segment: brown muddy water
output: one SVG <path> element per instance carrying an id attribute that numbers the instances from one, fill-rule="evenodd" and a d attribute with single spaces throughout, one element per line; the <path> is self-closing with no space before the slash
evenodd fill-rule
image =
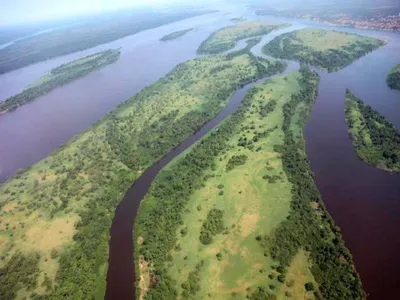
<path id="1" fill-rule="evenodd" d="M 231 10 L 232 14 L 225 16 L 224 12 L 194 18 L 159 27 L 107 44 L 26 67 L 0 76 L 0 101 L 18 92 L 55 66 L 98 51 L 114 47 L 122 47 L 121 59 L 113 64 L 57 89 L 10 113 L 0 116 L 0 181 L 5 179 L 19 169 L 27 167 L 45 157 L 70 138 L 86 129 L 117 105 L 166 74 L 178 63 L 194 58 L 198 46 L 210 33 L 223 26 L 230 24 L 229 19 L 233 17 L 291 23 L 295 28 L 310 27 L 326 28 L 373 36 L 387 40 L 388 44 L 352 64 L 339 72 L 328 74 L 322 72 L 318 98 L 305 131 L 307 152 L 320 192 L 328 210 L 342 230 L 343 238 L 353 255 L 355 264 L 370 299 L 396 299 L 400 293 L 400 214 L 400 176 L 376 169 L 359 160 L 354 152 L 344 119 L 344 98 L 345 88 L 351 88 L 354 93 L 385 116 L 400 129 L 400 92 L 389 89 L 385 83 L 386 74 L 396 64 L 400 62 L 400 34 L 332 27 L 308 21 L 279 18 L 255 16 L 253 12 L 240 8 Z M 107 293 L 108 299 L 130 299 L 133 294 L 132 226 L 138 205 L 146 190 L 138 187 L 148 186 L 159 170 L 173 158 L 200 138 L 202 132 L 210 130 L 224 118 L 221 114 L 148 170 L 135 182 L 118 208 L 111 232 L 110 259 L 114 256 L 119 257 L 109 268 Z M 192 27 L 197 29 L 176 40 L 162 43 L 158 39 L 169 32 Z M 239 105 L 249 85 L 235 93 L 225 110 L 229 115 L 232 104 Z M 261 43 L 252 50 L 256 54 L 260 54 Z M 263 39 L 263 44 L 270 39 L 271 35 Z M 114 294 L 116 286 L 122 293 Z"/>

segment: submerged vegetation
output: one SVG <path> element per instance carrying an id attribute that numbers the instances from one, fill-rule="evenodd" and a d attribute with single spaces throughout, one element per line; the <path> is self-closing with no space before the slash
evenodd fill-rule
<path id="1" fill-rule="evenodd" d="M 400 172 L 400 134 L 394 126 L 390 123 L 380 114 L 354 95 L 350 90 L 346 90 L 345 114 L 350 134 L 353 140 L 353 144 L 358 156 L 364 161 L 381 169 L 392 171 Z"/>
<path id="2" fill-rule="evenodd" d="M 82 77 L 100 68 L 117 61 L 120 55 L 120 50 L 114 50 L 110 49 L 102 52 L 96 53 L 80 59 L 62 65 L 51 70 L 50 73 L 42 77 L 35 83 L 22 92 L 11 97 L 0 103 L 0 114 L 17 108 L 22 105 L 27 103 L 59 86 L 66 84 L 80 77 Z"/>
<path id="3" fill-rule="evenodd" d="M 303 62 L 308 63 L 326 69 L 330 72 L 339 70 L 350 64 L 355 60 L 363 56 L 384 44 L 382 40 L 349 33 L 311 28 L 307 28 L 288 33 L 283 34 L 275 38 L 263 47 L 263 51 L 265 54 L 284 59 L 297 59 Z"/>
<path id="4" fill-rule="evenodd" d="M 273 24 L 265 22 L 257 21 L 247 22 L 241 22 L 235 25 L 223 28 L 214 33 L 202 43 L 197 51 L 200 54 L 211 54 L 220 53 L 235 47 L 236 43 L 240 40 L 247 38 L 264 35 L 269 33 L 274 30 L 281 28 L 286 25 Z"/>
<path id="5" fill-rule="evenodd" d="M 162 37 L 160 40 L 163 41 L 173 40 L 178 38 L 193 30 L 193 28 L 189 28 L 191 29 L 182 30 L 173 32 Z"/>
<path id="6" fill-rule="evenodd" d="M 398 65 L 394 67 L 388 75 L 386 81 L 389 87 L 393 89 L 397 89 L 400 90 L 400 64 L 398 64 Z"/>
<path id="7" fill-rule="evenodd" d="M 320 299 L 364 299 L 364 295 L 359 277 L 354 269 L 351 256 L 344 244 L 339 231 L 323 206 L 306 157 L 302 130 L 317 93 L 318 75 L 303 66 L 300 71 L 268 80 L 259 84 L 248 93 L 239 109 L 188 151 L 176 159 L 159 173 L 148 194 L 141 203 L 135 225 L 135 261 L 145 261 L 153 267 L 145 274 L 138 268 L 137 294 L 142 297 L 153 299 L 200 298 L 225 299 L 232 297 L 255 299 L 275 299 L 292 295 Z M 141 276 L 149 276 L 152 280 L 152 285 L 147 287 Z M 261 110 L 271 101 L 267 114 L 260 114 Z M 229 161 L 234 168 L 228 169 Z M 274 180 L 266 181 L 266 176 Z"/>
<path id="8" fill-rule="evenodd" d="M 208 120 L 216 116 L 237 88 L 260 77 L 277 71 L 282 64 L 259 60 L 247 53 L 231 57 L 217 56 L 195 59 L 179 65 L 156 83 L 146 88 L 110 113 L 92 128 L 76 137 L 46 158 L 27 169 L 20 171 L 0 185 L 0 270 L 14 269 L 13 274 L 7 275 L 0 271 L 0 295 L 17 294 L 18 298 L 53 299 L 67 298 L 82 299 L 103 298 L 108 254 L 109 231 L 117 204 L 140 173 L 195 131 Z M 23 267 L 29 259 L 32 268 Z M 24 257 L 19 259 L 18 252 Z"/>

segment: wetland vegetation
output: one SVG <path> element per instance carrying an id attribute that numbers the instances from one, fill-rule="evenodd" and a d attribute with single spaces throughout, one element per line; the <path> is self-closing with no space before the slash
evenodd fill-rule
<path id="1" fill-rule="evenodd" d="M 381 169 L 392 171 L 400 172 L 400 134 L 393 124 L 389 122 L 379 113 L 354 95 L 350 90 L 346 90 L 345 115 L 348 126 L 349 133 L 353 140 L 353 144 L 358 156 L 364 161 Z"/>
<path id="2" fill-rule="evenodd" d="M 178 38 L 193 30 L 193 28 L 189 28 L 191 29 L 182 30 L 173 32 L 162 37 L 160 40 L 163 41 L 173 40 Z"/>
<path id="3" fill-rule="evenodd" d="M 229 117 L 191 148 L 173 161 L 159 173 L 145 198 L 141 203 L 136 220 L 134 234 L 138 297 L 151 299 L 202 298 L 223 299 L 231 298 L 268 299 L 283 299 L 290 296 L 297 298 L 305 296 L 310 299 L 361 299 L 365 297 L 360 280 L 353 266 L 351 255 L 344 245 L 340 232 L 325 209 L 316 186 L 306 157 L 302 130 L 317 94 L 318 75 L 306 67 L 302 67 L 300 71 L 277 77 L 258 84 L 248 93 L 238 111 Z"/>
<path id="4" fill-rule="evenodd" d="M 339 70 L 350 64 L 355 60 L 363 56 L 384 44 L 382 40 L 349 33 L 327 30 L 311 28 L 307 28 L 283 34 L 275 38 L 263 47 L 264 54 L 283 59 L 296 59 L 327 70 L 330 72 Z"/>
<path id="5" fill-rule="evenodd" d="M 390 88 L 400 90 L 400 64 L 398 64 L 398 65 L 394 67 L 388 75 L 386 81 L 388 85 Z"/>
<path id="6" fill-rule="evenodd" d="M 80 77 L 82 77 L 94 71 L 118 60 L 120 53 L 119 49 L 112 49 L 97 53 L 96 53 L 60 66 L 53 69 L 46 75 L 41 78 L 23 91 L 7 99 L 3 102 L 0 102 L 0 114 L 13 110 L 56 88 L 72 81 Z"/>
<path id="7" fill-rule="evenodd" d="M 250 21 L 246 22 L 240 22 L 235 25 L 223 28 L 212 34 L 201 44 L 197 52 L 200 54 L 213 54 L 220 53 L 235 47 L 236 43 L 240 40 L 247 38 L 264 35 L 269 33 L 274 30 L 281 28 L 288 25 L 266 23 L 268 22 L 254 21 Z"/>
<path id="8" fill-rule="evenodd" d="M 104 298 L 108 253 L 109 231 L 116 207 L 134 180 L 147 168 L 209 120 L 217 115 L 236 89 L 247 83 L 280 70 L 284 67 L 283 63 L 258 59 L 248 54 L 239 53 L 233 56 L 217 56 L 198 58 L 179 65 L 157 82 L 146 88 L 110 113 L 90 129 L 76 137 L 46 158 L 32 166 L 17 173 L 0 186 L 0 294 L 11 298 L 58 299 L 62 298 L 79 299 Z M 197 173 L 186 173 L 195 177 Z M 3 270 L 14 270 L 9 274 Z"/>

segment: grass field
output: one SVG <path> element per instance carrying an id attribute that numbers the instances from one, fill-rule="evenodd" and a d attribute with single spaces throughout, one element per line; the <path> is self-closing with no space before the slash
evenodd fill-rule
<path id="1" fill-rule="evenodd" d="M 14 298 L 17 292 L 19 298 L 35 294 L 43 295 L 44 299 L 59 299 L 64 295 L 74 298 L 103 298 L 104 294 L 109 232 L 115 208 L 132 182 L 139 176 L 141 171 L 152 164 L 206 121 L 216 115 L 228 101 L 230 95 L 242 84 L 262 76 L 259 63 L 251 56 L 245 54 L 228 59 L 222 55 L 197 59 L 181 64 L 159 81 L 124 103 L 90 129 L 76 137 L 46 158 L 31 167 L 17 173 L 0 186 L 0 271 L 14 269 L 0 277 L 0 299 Z M 23 280 L 25 270 L 14 264 L 18 254 L 22 254 L 22 260 L 33 267 L 28 278 L 33 278 L 28 290 Z"/>
<path id="2" fill-rule="evenodd" d="M 160 40 L 163 41 L 173 40 L 178 38 L 193 30 L 193 28 L 189 28 L 191 29 L 182 30 L 174 32 L 173 32 L 162 37 Z"/>
<path id="3" fill-rule="evenodd" d="M 214 33 L 199 46 L 198 53 L 203 54 L 213 54 L 223 52 L 230 49 L 234 48 L 236 42 L 242 39 L 263 35 L 267 34 L 272 31 L 287 25 L 278 24 L 274 24 L 260 21 L 249 21 L 247 22 L 239 22 L 238 24 L 221 29 Z"/>
<path id="4" fill-rule="evenodd" d="M 392 69 L 388 75 L 386 80 L 389 87 L 393 89 L 397 89 L 400 90 L 400 64 L 398 64 Z"/>
<path id="5" fill-rule="evenodd" d="M 348 90 L 346 91 L 345 114 L 349 132 L 353 140 L 353 144 L 359 157 L 366 162 L 384 170 L 391 171 L 400 172 L 400 134 L 395 127 L 376 111 L 359 99 Z"/>
<path id="6" fill-rule="evenodd" d="M 199 277 L 200 289 L 195 295 L 195 299 L 241 299 L 255 291 L 260 286 L 268 286 L 270 292 L 275 294 L 283 300 L 286 292 L 292 293 L 295 299 L 302 299 L 305 293 L 304 284 L 310 281 L 315 283 L 310 271 L 310 265 L 307 252 L 301 250 L 289 269 L 288 276 L 292 281 L 287 286 L 279 282 L 277 268 L 279 262 L 265 255 L 265 251 L 256 240 L 257 236 L 268 236 L 289 215 L 291 198 L 291 185 L 283 169 L 280 154 L 274 151 L 274 146 L 282 143 L 284 135 L 282 131 L 283 115 L 282 108 L 292 94 L 298 92 L 300 88 L 298 80 L 300 75 L 297 71 L 288 75 L 278 77 L 257 85 L 257 91 L 251 98 L 251 107 L 246 113 L 246 117 L 236 132 L 229 140 L 226 151 L 215 158 L 215 166 L 204 176 L 211 176 L 202 187 L 191 195 L 182 217 L 182 224 L 176 232 L 178 246 L 171 252 L 172 260 L 166 264 L 170 276 L 176 283 L 177 292 L 182 295 L 183 289 L 181 284 L 188 280 L 190 273 L 194 271 L 199 262 L 203 261 Z M 218 209 L 224 212 L 223 223 L 225 228 L 223 233 L 214 236 L 212 244 L 204 245 L 199 238 L 203 223 L 211 209 Z M 248 156 L 246 162 L 227 172 L 226 167 L 231 158 L 240 155 Z M 145 280 L 148 269 L 141 268 L 143 278 L 140 282 L 141 290 L 146 291 L 149 280 Z M 263 108 L 271 101 L 275 103 L 274 108 L 265 117 L 261 115 Z M 293 130 L 299 131 L 299 125 L 294 125 Z M 310 293 L 309 299 L 313 299 L 313 293 Z M 178 163 L 178 157 L 172 164 Z"/>
<path id="7" fill-rule="evenodd" d="M 385 44 L 381 40 L 343 32 L 333 31 L 311 28 L 307 28 L 284 34 L 275 38 L 263 47 L 263 52 L 268 55 L 281 58 L 290 59 L 297 59 L 328 70 L 329 71 L 336 71 L 350 64 L 355 60 L 377 48 Z"/>
<path id="8" fill-rule="evenodd" d="M 349 252 L 345 247 L 339 231 L 325 209 L 316 187 L 306 156 L 302 131 L 317 94 L 318 75 L 303 65 L 299 72 L 282 75 L 259 84 L 247 94 L 239 110 L 223 121 L 219 126 L 161 171 L 140 206 L 136 220 L 134 233 L 137 282 L 137 295 L 139 299 L 261 299 L 365 299 L 364 293 Z"/>

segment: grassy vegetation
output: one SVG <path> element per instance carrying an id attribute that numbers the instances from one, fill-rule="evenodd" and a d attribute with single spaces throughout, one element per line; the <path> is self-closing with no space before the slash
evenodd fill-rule
<path id="1" fill-rule="evenodd" d="M 296 299 L 313 298 L 340 299 L 360 299 L 364 297 L 359 278 L 353 267 L 350 255 L 320 199 L 307 163 L 302 134 L 302 129 L 316 95 L 318 76 L 303 67 L 301 73 L 295 72 L 260 83 L 248 93 L 242 105 L 236 113 L 229 117 L 203 139 L 160 172 L 140 207 L 135 225 L 136 261 L 140 262 L 138 268 L 138 296 L 150 299 L 236 299 L 286 299 L 289 295 Z M 200 238 L 205 230 L 205 224 L 211 224 L 210 237 L 205 244 Z M 227 170 L 227 166 L 232 159 L 236 162 L 234 168 Z M 270 102 L 276 103 L 266 113 L 264 107 Z M 142 265 L 151 265 L 143 269 Z"/>
<path id="2" fill-rule="evenodd" d="M 52 90 L 57 87 L 70 82 L 91 72 L 114 62 L 120 57 L 120 50 L 107 50 L 62 65 L 51 70 L 50 73 L 44 76 L 34 83 L 24 91 L 11 97 L 0 103 L 0 114 L 17 108 Z"/>
<path id="3" fill-rule="evenodd" d="M 393 89 L 397 89 L 400 90 L 400 64 L 398 64 L 398 65 L 394 67 L 388 75 L 386 80 L 389 87 Z"/>
<path id="4" fill-rule="evenodd" d="M 286 26 L 257 21 L 253 21 L 251 22 L 241 22 L 233 26 L 226 27 L 221 29 L 214 33 L 201 44 L 197 52 L 200 54 L 213 54 L 223 52 L 227 50 L 231 49 L 235 47 L 237 41 L 247 38 L 264 35 L 269 33 L 274 30 Z"/>
<path id="5" fill-rule="evenodd" d="M 0 269 L 14 266 L 15 256 L 19 253 L 28 260 L 33 253 L 37 258 L 29 276 L 37 276 L 33 286 L 24 284 L 23 275 L 13 277 L 8 285 L 0 285 L 0 292 L 10 292 L 14 296 L 41 299 L 91 299 L 95 297 L 103 298 L 104 294 L 109 231 L 116 206 L 132 183 L 140 174 L 142 170 L 148 167 L 219 112 L 224 107 L 232 93 L 245 83 L 277 70 L 274 63 L 268 64 L 247 54 L 227 58 L 223 56 L 204 57 L 181 64 L 159 81 L 143 90 L 113 111 L 93 127 L 70 141 L 48 157 L 29 168 L 19 172 L 0 186 Z M 16 274 L 26 272 L 17 265 Z M 4 279 L 4 273 L 0 272 L 0 283 Z"/>
<path id="6" fill-rule="evenodd" d="M 86 49 L 134 34 L 147 29 L 154 28 L 169 23 L 212 12 L 203 10 L 193 11 L 183 11 L 180 12 L 168 13 L 153 11 L 127 11 L 106 15 L 99 15 L 67 27 L 18 41 L 10 46 L 0 50 L 0 74 L 38 62 L 58 56 L 67 54 Z"/>
<path id="7" fill-rule="evenodd" d="M 191 29 L 182 30 L 173 32 L 164 36 L 159 40 L 163 41 L 166 41 L 176 39 L 180 37 L 193 30 L 193 28 L 189 28 Z"/>
<path id="8" fill-rule="evenodd" d="M 359 157 L 366 162 L 384 170 L 400 172 L 400 134 L 394 126 L 390 123 L 380 114 L 354 95 L 350 90 L 346 90 L 345 114 L 347 123 L 349 128 L 349 132 L 353 140 L 353 144 Z"/>
<path id="9" fill-rule="evenodd" d="M 326 69 L 331 72 L 336 71 L 345 67 L 350 64 L 355 60 L 363 56 L 384 44 L 381 40 L 348 33 L 311 28 L 307 28 L 284 34 L 277 37 L 263 47 L 263 51 L 265 54 L 280 58 L 289 59 L 295 59 Z"/>

